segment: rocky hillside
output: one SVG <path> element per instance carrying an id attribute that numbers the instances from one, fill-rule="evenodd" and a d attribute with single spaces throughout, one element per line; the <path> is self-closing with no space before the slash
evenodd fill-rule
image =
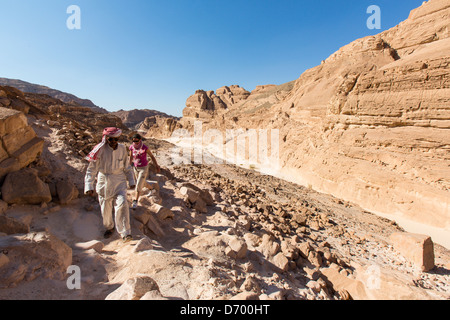
<path id="1" fill-rule="evenodd" d="M 298 80 L 281 85 L 260 86 L 251 92 L 237 86 L 222 87 L 215 92 L 199 90 L 189 98 L 181 120 L 147 120 L 143 124 L 151 136 L 153 127 L 169 136 L 177 128 L 192 129 L 195 120 L 202 120 L 204 128 L 225 129 L 259 128 L 280 130 L 281 173 L 308 186 L 229 164 L 192 164 L 191 153 L 180 153 L 180 148 L 166 141 L 153 139 L 146 140 L 162 168 L 161 174 L 150 173 L 137 209 L 130 212 L 133 241 L 124 243 L 117 233 L 105 240 L 98 200 L 82 193 L 87 162 L 82 158 L 99 139 L 105 126 L 118 126 L 124 129 L 122 142 L 129 143 L 131 133 L 117 116 L 100 113 L 72 102 L 67 103 L 47 95 L 23 92 L 8 86 L 0 87 L 0 166 L 2 170 L 0 210 L 0 299 L 160 300 L 330 300 L 371 299 L 387 300 L 412 299 L 449 300 L 450 251 L 425 235 L 407 233 L 394 222 L 369 212 L 365 208 L 403 214 L 426 223 L 445 225 L 448 221 L 449 152 L 448 23 L 449 1 L 431 0 L 412 12 L 407 21 L 377 36 L 360 39 L 341 49 L 320 65 L 304 73 Z M 135 192 L 129 189 L 127 197 L 130 203 Z"/>
<path id="2" fill-rule="evenodd" d="M 306 71 L 295 81 L 278 86 L 272 85 L 260 86 L 251 92 L 237 86 L 222 87 L 215 92 L 199 90 L 187 100 L 180 124 L 191 131 L 195 121 L 202 121 L 204 130 L 211 128 L 222 130 L 231 129 L 279 129 L 280 146 L 279 150 L 281 169 L 276 175 L 359 204 L 370 211 L 411 219 L 420 223 L 450 229 L 450 169 L 449 165 L 450 125 L 450 47 L 449 28 L 450 2 L 443 0 L 430 0 L 411 12 L 409 18 L 395 27 L 380 34 L 359 39 L 341 48 L 318 66 Z"/>
<path id="3" fill-rule="evenodd" d="M 79 98 L 72 94 L 67 93 L 54 89 L 47 87 L 42 85 L 34 84 L 20 80 L 4 78 L 0 78 L 0 86 L 8 86 L 16 88 L 26 93 L 30 93 L 45 94 L 49 96 L 60 100 L 66 103 L 73 103 L 82 106 L 90 108 L 95 111 L 101 113 L 107 113 L 107 110 L 101 108 L 94 104 L 91 100 Z"/>
<path id="4" fill-rule="evenodd" d="M 0 209 L 0 299 L 15 299 L 202 300 L 221 299 L 256 300 L 448 299 L 450 254 L 444 247 L 434 244 L 430 237 L 406 233 L 393 222 L 370 213 L 353 204 L 280 179 L 230 165 L 180 165 L 173 161 L 178 148 L 168 142 L 152 139 L 146 140 L 162 168 L 161 174 L 149 175 L 138 209 L 131 211 L 133 242 L 123 243 L 118 234 L 105 241 L 98 200 L 83 195 L 84 176 L 87 163 L 82 157 L 99 139 L 104 126 L 121 126 L 126 131 L 122 141 L 128 144 L 131 131 L 127 130 L 118 117 L 99 113 L 40 94 L 27 94 L 9 87 L 0 87 L 0 136 L 4 149 L 2 167 L 7 163 L 18 163 L 2 175 Z M 270 99 L 274 92 L 280 97 L 287 93 L 286 86 L 259 87 L 261 99 Z M 130 190 L 127 198 L 131 202 L 134 192 Z"/>

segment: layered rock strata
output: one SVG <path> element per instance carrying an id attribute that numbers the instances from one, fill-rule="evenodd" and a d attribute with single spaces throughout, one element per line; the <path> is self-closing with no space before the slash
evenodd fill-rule
<path id="1" fill-rule="evenodd" d="M 199 90 L 187 100 L 180 123 L 187 129 L 193 129 L 194 121 L 202 121 L 204 131 L 211 128 L 222 130 L 240 128 L 245 129 L 275 129 L 279 131 L 279 160 L 281 168 L 277 175 L 358 204 L 371 211 L 390 214 L 438 227 L 450 229 L 450 169 L 449 165 L 450 127 L 450 47 L 449 28 L 450 4 L 443 0 L 430 0 L 411 12 L 409 18 L 395 27 L 380 34 L 359 39 L 341 48 L 318 66 L 306 71 L 296 81 L 277 86 L 271 85 L 258 87 L 250 93 L 235 86 L 214 91 Z"/>

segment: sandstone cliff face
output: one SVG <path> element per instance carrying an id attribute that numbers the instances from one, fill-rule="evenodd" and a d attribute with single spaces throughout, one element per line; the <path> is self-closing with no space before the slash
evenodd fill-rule
<path id="1" fill-rule="evenodd" d="M 443 0 L 430 0 L 411 12 L 409 18 L 397 26 L 378 35 L 359 39 L 340 49 L 320 65 L 303 73 L 297 81 L 278 86 L 261 86 L 235 100 L 232 89 L 225 100 L 222 89 L 214 92 L 198 91 L 188 99 L 181 123 L 186 128 L 191 128 L 195 119 L 203 121 L 203 129 L 259 128 L 280 130 L 280 175 L 316 189 L 359 204 L 369 210 L 401 216 L 438 227 L 450 228 L 450 170 L 449 166 L 450 126 L 450 41 L 449 34 L 450 2 Z"/>
<path id="2" fill-rule="evenodd" d="M 195 94 L 189 97 L 186 102 L 186 107 L 183 111 L 183 118 L 186 119 L 190 118 L 207 120 L 213 116 L 226 112 L 230 107 L 239 102 L 246 99 L 250 94 L 248 91 L 236 85 L 226 86 L 217 89 L 215 93 L 212 91 L 197 90 Z"/>

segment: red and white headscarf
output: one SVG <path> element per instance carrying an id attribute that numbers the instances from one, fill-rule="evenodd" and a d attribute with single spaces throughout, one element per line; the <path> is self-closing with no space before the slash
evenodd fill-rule
<path id="1" fill-rule="evenodd" d="M 109 137 L 117 138 L 121 136 L 123 131 L 119 128 L 113 127 L 108 127 L 103 130 L 103 134 L 102 141 L 93 148 L 93 149 L 85 158 L 87 161 L 92 162 L 97 160 L 98 153 L 102 147 L 106 144 L 106 138 Z"/>

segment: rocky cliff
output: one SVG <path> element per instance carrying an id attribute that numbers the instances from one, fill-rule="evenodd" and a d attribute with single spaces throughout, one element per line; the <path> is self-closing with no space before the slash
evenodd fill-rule
<path id="1" fill-rule="evenodd" d="M 120 110 L 115 112 L 111 112 L 111 114 L 116 116 L 120 118 L 125 126 L 131 129 L 138 129 L 144 123 L 146 118 L 170 118 L 175 120 L 179 120 L 179 118 L 171 116 L 165 113 L 156 110 L 148 109 L 135 109 L 131 110 Z"/>
<path id="2" fill-rule="evenodd" d="M 184 128 L 192 129 L 194 121 L 201 120 L 204 129 L 262 128 L 279 129 L 281 176 L 358 204 L 371 211 L 406 217 L 418 222 L 449 229 L 450 225 L 450 170 L 449 166 L 450 126 L 450 54 L 449 22 L 450 2 L 443 0 L 430 0 L 411 12 L 409 18 L 395 27 L 380 34 L 359 39 L 341 48 L 318 66 L 306 71 L 295 81 L 279 86 L 261 86 L 250 92 L 237 86 L 223 87 L 214 92 L 200 90 L 188 99 L 180 122 Z"/>

